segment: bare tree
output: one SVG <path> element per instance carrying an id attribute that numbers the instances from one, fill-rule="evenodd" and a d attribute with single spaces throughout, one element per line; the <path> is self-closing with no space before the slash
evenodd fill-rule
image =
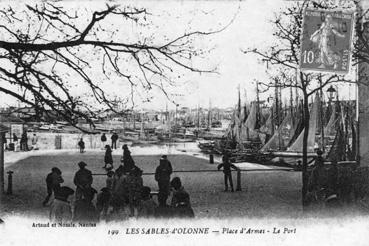
<path id="1" fill-rule="evenodd" d="M 34 107 L 37 112 L 47 113 L 51 111 L 60 115 L 71 124 L 76 124 L 75 118 L 83 118 L 92 124 L 91 117 L 95 115 L 91 101 L 114 111 L 115 107 L 114 103 L 103 88 L 118 78 L 121 83 L 129 84 L 130 92 L 128 97 L 123 97 L 120 102 L 125 103 L 132 99 L 134 92 L 142 89 L 147 91 L 157 87 L 167 96 L 166 86 L 175 84 L 179 69 L 195 72 L 213 72 L 214 68 L 202 69 L 192 65 L 193 58 L 203 56 L 205 51 L 195 47 L 194 42 L 198 37 L 206 36 L 219 31 L 207 32 L 197 31 L 185 32 L 181 35 L 169 38 L 164 36 L 157 40 L 153 36 L 140 33 L 135 37 L 126 32 L 125 26 L 137 28 L 154 25 L 146 20 L 151 16 L 146 9 L 113 5 L 107 5 L 94 11 L 78 8 L 65 8 L 61 2 L 46 2 L 22 5 L 19 9 L 14 9 L 14 5 L 3 7 L 0 11 L 0 78 L 1 82 L 0 91 L 15 98 L 26 105 Z M 87 88 L 87 97 L 80 95 L 74 96 L 72 91 Z M 118 25 L 112 26 L 113 22 Z M 102 82 L 102 78 L 107 82 Z"/>
<path id="2" fill-rule="evenodd" d="M 301 3 L 294 3 L 278 14 L 276 14 L 272 23 L 275 27 L 274 35 L 279 42 L 265 51 L 252 48 L 242 51 L 246 54 L 255 54 L 275 68 L 275 72 L 273 76 L 273 80 L 278 80 L 278 86 L 285 88 L 290 87 L 294 87 L 299 89 L 302 95 L 303 103 L 304 132 L 302 153 L 303 157 L 302 168 L 302 200 L 303 208 L 306 204 L 306 199 L 308 179 L 309 178 L 307 172 L 308 160 L 307 156 L 308 148 L 307 144 L 309 132 L 309 98 L 317 92 L 321 90 L 329 84 L 340 82 L 352 82 L 341 75 L 331 74 L 306 73 L 299 70 L 300 46 L 300 40 L 302 25 L 303 12 L 306 7 L 315 8 L 331 8 L 335 6 L 329 6 L 310 1 L 305 1 Z M 272 87 L 276 86 L 274 82 L 272 83 L 263 83 L 267 87 Z"/>

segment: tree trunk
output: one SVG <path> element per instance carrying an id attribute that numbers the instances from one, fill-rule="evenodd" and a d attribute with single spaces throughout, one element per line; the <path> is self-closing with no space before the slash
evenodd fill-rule
<path id="1" fill-rule="evenodd" d="M 1 132 L 0 135 L 0 207 L 3 206 L 4 187 L 5 178 L 4 167 L 4 144 L 5 144 L 3 140 L 4 138 L 5 132 Z"/>
<path id="2" fill-rule="evenodd" d="M 309 107 L 308 96 L 306 91 L 303 91 L 304 100 L 303 105 L 303 109 L 304 127 L 303 144 L 303 148 L 302 153 L 303 151 L 302 170 L 302 202 L 303 210 L 305 209 L 306 203 L 306 197 L 308 185 L 308 178 L 307 168 L 308 164 L 307 155 L 307 149 L 309 129 L 309 117 L 310 119 L 309 111 Z"/>

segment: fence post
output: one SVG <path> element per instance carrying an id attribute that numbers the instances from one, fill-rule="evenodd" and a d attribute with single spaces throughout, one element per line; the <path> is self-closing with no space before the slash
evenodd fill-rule
<path id="1" fill-rule="evenodd" d="M 237 182 L 236 191 L 242 191 L 241 184 L 241 169 L 237 168 Z"/>
<path id="2" fill-rule="evenodd" d="M 214 156 L 215 155 L 211 154 L 209 156 L 209 162 L 210 164 L 214 164 Z"/>
<path id="3" fill-rule="evenodd" d="M 8 176 L 8 184 L 7 191 L 7 195 L 11 195 L 13 194 L 12 189 L 12 182 L 13 176 L 12 178 L 13 171 L 9 171 L 7 172 Z"/>

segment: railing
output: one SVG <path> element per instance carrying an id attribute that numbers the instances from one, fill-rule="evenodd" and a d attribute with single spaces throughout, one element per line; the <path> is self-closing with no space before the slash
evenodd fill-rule
<path id="1" fill-rule="evenodd" d="M 241 178 L 241 172 L 264 172 L 283 171 L 292 172 L 296 171 L 296 170 L 288 168 L 284 168 L 266 169 L 242 169 L 238 168 L 237 170 L 232 170 L 233 172 L 237 172 L 236 185 L 236 191 L 242 191 Z M 203 170 L 199 169 L 201 170 L 177 170 L 172 172 L 175 173 L 197 173 L 216 172 L 222 172 L 222 171 L 214 169 L 215 170 L 210 169 L 206 170 L 205 169 Z M 106 176 L 106 173 L 94 173 L 91 175 L 98 176 Z M 155 175 L 155 173 L 153 172 L 146 172 L 141 175 Z"/>

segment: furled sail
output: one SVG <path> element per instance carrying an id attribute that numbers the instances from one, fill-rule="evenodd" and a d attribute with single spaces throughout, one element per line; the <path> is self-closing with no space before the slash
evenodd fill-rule
<path id="1" fill-rule="evenodd" d="M 257 125 L 257 103 L 255 102 L 253 102 L 251 106 L 251 109 L 246 121 L 245 122 L 242 126 L 241 129 L 241 140 L 245 140 L 258 139 L 258 132 L 255 128 Z"/>
<path id="2" fill-rule="evenodd" d="M 335 103 L 332 107 L 332 112 L 329 120 L 327 124 L 324 129 L 324 135 L 327 136 L 334 136 L 336 132 L 336 127 L 338 119 L 338 117 L 336 117 L 337 112 L 336 111 L 336 105 Z"/>
<path id="3" fill-rule="evenodd" d="M 269 115 L 265 123 L 259 130 L 259 135 L 262 142 L 264 144 L 268 142 L 273 133 L 273 114 L 269 114 Z"/>
<path id="4" fill-rule="evenodd" d="M 307 151 L 310 152 L 314 152 L 315 138 L 316 131 L 317 125 L 317 118 L 319 114 L 320 96 L 317 94 L 314 101 L 310 115 L 309 126 L 309 131 L 307 145 Z M 302 152 L 303 146 L 303 137 L 305 129 L 300 133 L 300 134 L 296 140 L 288 149 L 288 151 L 297 152 Z"/>
<path id="5" fill-rule="evenodd" d="M 261 149 L 261 151 L 282 150 L 286 148 L 293 134 L 293 129 L 291 113 L 289 111 L 286 116 L 282 122 L 280 126 L 271 138 Z"/>

